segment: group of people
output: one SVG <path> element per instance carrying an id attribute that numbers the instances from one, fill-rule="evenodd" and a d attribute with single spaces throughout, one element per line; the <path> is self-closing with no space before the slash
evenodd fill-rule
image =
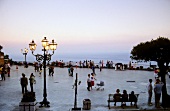
<path id="1" fill-rule="evenodd" d="M 137 97 L 135 95 L 134 91 L 131 91 L 130 95 L 129 93 L 128 95 L 126 89 L 125 91 L 124 89 L 122 94 L 120 93 L 120 89 L 116 89 L 116 93 L 115 91 L 114 96 L 113 98 L 118 101 L 122 101 L 122 105 L 125 105 L 126 107 L 126 102 L 124 101 L 132 101 L 133 101 L 135 106 L 137 105 Z M 116 102 L 114 104 L 116 107 Z M 131 103 L 132 106 L 132 102 Z"/>
<path id="2" fill-rule="evenodd" d="M 151 100 L 152 98 L 153 92 L 154 90 L 155 98 L 155 106 L 156 108 L 160 108 L 160 100 L 161 96 L 162 88 L 164 84 L 164 83 L 161 82 L 159 78 L 156 78 L 154 86 L 152 86 L 152 79 L 149 79 L 149 82 L 147 86 L 148 90 L 148 105 L 151 106 L 152 104 Z"/>
<path id="3" fill-rule="evenodd" d="M 40 63 L 34 62 L 34 68 L 35 72 L 38 72 L 42 70 L 42 65 L 43 67 L 42 63 Z"/>
<path id="4" fill-rule="evenodd" d="M 79 61 L 79 67 L 82 68 L 90 68 L 94 65 L 94 61 L 90 60 L 86 60 L 82 61 Z M 78 65 L 77 64 L 77 66 L 78 66 Z"/>
<path id="5" fill-rule="evenodd" d="M 102 61 L 100 60 L 98 64 L 96 63 L 95 65 L 94 61 L 90 60 L 85 60 L 83 61 L 75 62 L 75 63 L 72 61 L 67 62 L 66 65 L 66 66 L 71 67 L 71 66 L 77 68 L 75 69 L 80 68 L 91 68 L 94 72 L 93 68 L 97 67 L 101 70 L 99 71 L 102 71 L 102 69 L 104 66 L 103 59 Z M 110 64 L 108 62 L 111 62 L 109 61 L 106 62 L 108 63 L 106 64 Z M 113 63 L 113 62 L 112 61 L 112 63 Z M 109 66 L 110 65 L 108 65 L 108 66 Z"/>
<path id="6" fill-rule="evenodd" d="M 88 91 L 92 90 L 92 87 L 96 84 L 94 82 L 96 79 L 93 72 L 92 74 L 91 72 L 91 76 L 90 74 L 88 74 L 87 83 L 87 89 Z"/>
<path id="7" fill-rule="evenodd" d="M 22 90 L 22 92 L 23 94 L 27 92 L 28 92 L 27 87 L 28 83 L 28 79 L 24 73 L 22 73 L 22 77 L 20 78 L 20 82 Z M 33 84 L 37 83 L 36 82 L 35 77 L 33 73 L 32 72 L 29 78 L 30 85 L 31 91 L 32 92 L 34 92 L 33 88 Z"/>
<path id="8" fill-rule="evenodd" d="M 39 72 L 39 76 L 41 76 L 42 71 L 42 67 L 43 67 L 42 63 L 37 63 L 36 61 L 34 64 L 34 68 L 35 72 Z M 49 76 L 53 76 L 54 74 L 54 66 L 52 65 L 50 65 L 48 69 L 49 69 Z"/>

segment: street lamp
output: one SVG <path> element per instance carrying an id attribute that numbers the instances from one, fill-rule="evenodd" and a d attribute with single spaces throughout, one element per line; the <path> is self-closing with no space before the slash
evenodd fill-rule
<path id="1" fill-rule="evenodd" d="M 27 48 L 23 49 L 25 50 L 21 49 L 21 53 L 25 56 L 25 68 L 26 66 L 26 56 L 28 52 L 28 49 Z"/>
<path id="2" fill-rule="evenodd" d="M 42 47 L 43 47 L 42 51 L 45 53 L 43 55 L 39 54 L 35 55 L 34 52 L 36 48 L 37 45 L 35 43 L 33 39 L 32 41 L 29 45 L 30 50 L 31 50 L 33 55 L 35 56 L 37 61 L 39 62 L 43 61 L 44 75 L 44 87 L 43 96 L 44 98 L 42 102 L 40 102 L 41 106 L 40 107 L 44 106 L 42 105 L 49 107 L 51 106 L 49 106 L 50 102 L 48 100 L 47 102 L 47 97 L 46 82 L 46 61 L 50 62 L 49 61 L 51 60 L 51 56 L 54 54 L 54 50 L 56 50 L 57 45 L 54 41 L 53 39 L 51 43 L 48 42 L 48 41 L 45 36 L 44 39 L 40 42 L 42 42 Z M 48 50 L 52 50 L 52 54 L 50 54 L 49 55 Z"/>
<path id="3" fill-rule="evenodd" d="M 73 87 L 75 87 L 75 97 L 74 104 L 74 108 L 72 108 L 72 111 L 74 110 L 78 111 L 82 109 L 80 108 L 78 108 L 77 105 L 77 82 L 79 86 L 81 83 L 81 81 L 78 82 L 78 74 L 76 72 L 76 77 L 75 82 Z"/>

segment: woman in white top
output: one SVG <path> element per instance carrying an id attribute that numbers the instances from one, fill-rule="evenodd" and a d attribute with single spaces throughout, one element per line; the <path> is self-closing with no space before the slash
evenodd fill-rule
<path id="1" fill-rule="evenodd" d="M 94 82 L 95 78 L 93 73 L 91 73 L 91 90 L 93 85 L 94 87 Z"/>
<path id="2" fill-rule="evenodd" d="M 90 91 L 91 83 L 90 74 L 88 74 L 87 83 L 87 87 L 88 85 L 87 90 Z"/>

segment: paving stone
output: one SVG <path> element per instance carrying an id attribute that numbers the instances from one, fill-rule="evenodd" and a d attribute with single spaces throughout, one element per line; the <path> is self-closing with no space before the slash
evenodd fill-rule
<path id="1" fill-rule="evenodd" d="M 99 69 L 96 69 L 96 79 L 95 83 L 97 83 L 104 80 L 105 86 L 103 86 L 104 90 L 98 90 L 94 87 L 92 91 L 87 91 L 87 85 L 86 81 L 87 77 L 87 74 L 91 74 L 92 70 L 87 68 L 78 68 L 74 70 L 74 76 L 72 77 L 68 75 L 68 68 L 62 68 L 54 67 L 54 76 L 48 76 L 48 67 L 47 70 L 47 100 L 51 103 L 49 108 L 44 107 L 40 108 L 38 103 L 36 106 L 37 111 L 68 111 L 74 107 L 75 91 L 72 86 L 75 81 L 75 74 L 78 73 L 78 81 L 80 80 L 82 84 L 78 85 L 77 103 L 77 107 L 83 108 L 83 99 L 91 99 L 91 111 L 117 111 L 130 110 L 128 111 L 135 110 L 165 110 L 163 109 L 157 109 L 153 106 L 148 106 L 147 103 L 148 96 L 146 86 L 150 78 L 154 80 L 153 71 L 128 70 L 122 71 L 116 71 L 113 69 L 103 69 L 100 73 Z M 36 101 L 40 103 L 43 99 L 43 91 L 44 83 L 43 72 L 40 77 L 38 72 L 34 72 L 34 67 L 30 66 L 27 68 L 22 67 L 24 66 L 19 66 L 17 71 L 15 66 L 11 66 L 11 76 L 9 77 L 6 76 L 6 81 L 0 81 L 0 111 L 15 111 L 19 110 L 19 103 L 21 102 L 22 96 L 20 81 L 19 81 L 22 73 L 25 73 L 29 79 L 30 73 L 34 73 L 36 80 L 36 84 L 34 84 L 34 89 L 36 96 Z M 124 110 L 119 106 L 114 107 L 113 103 L 110 109 L 108 109 L 107 104 L 108 94 L 115 92 L 118 87 L 122 93 L 125 88 L 129 94 L 132 90 L 136 92 L 134 93 L 139 93 L 138 108 L 126 106 Z M 167 75 L 167 89 L 169 95 L 170 93 L 170 80 Z M 154 94 L 151 101 L 154 103 Z M 30 87 L 28 83 L 28 89 L 30 92 Z M 165 109 L 168 110 L 170 109 Z"/>

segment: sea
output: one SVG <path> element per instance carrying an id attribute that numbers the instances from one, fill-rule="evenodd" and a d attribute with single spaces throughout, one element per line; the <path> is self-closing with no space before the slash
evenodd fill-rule
<path id="1" fill-rule="evenodd" d="M 129 65 L 128 64 L 130 63 L 135 66 L 137 67 L 144 66 L 142 67 L 147 68 L 151 66 L 149 65 L 157 65 L 157 63 L 153 61 L 145 62 L 138 62 L 135 60 L 133 60 L 130 58 L 131 54 L 129 53 L 122 53 L 124 52 L 120 53 L 118 52 L 116 53 L 87 53 L 89 54 L 84 53 L 84 54 L 81 53 L 77 54 L 79 53 L 73 54 L 74 53 L 70 54 L 69 53 L 61 54 L 54 54 L 52 57 L 50 62 L 61 61 L 65 62 L 66 63 L 70 62 L 71 61 L 74 65 L 76 62 L 83 61 L 81 62 L 88 60 L 86 61 L 90 61 L 90 60 L 94 62 L 96 66 L 97 65 L 98 65 L 100 61 L 103 61 L 104 65 L 108 62 L 106 61 L 111 61 L 114 63 L 112 64 L 120 63 Z M 34 56 L 33 55 L 29 55 L 27 58 L 27 62 L 35 62 L 36 60 Z M 16 60 L 19 61 L 23 61 L 24 59 L 21 60 L 21 58 Z"/>

